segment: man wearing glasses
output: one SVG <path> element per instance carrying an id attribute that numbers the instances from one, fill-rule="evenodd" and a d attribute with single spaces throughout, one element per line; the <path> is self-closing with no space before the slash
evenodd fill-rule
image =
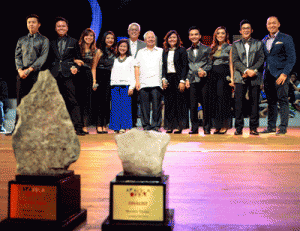
<path id="1" fill-rule="evenodd" d="M 242 20 L 240 24 L 240 32 L 243 38 L 233 43 L 232 48 L 232 60 L 234 68 L 235 97 L 235 126 L 236 130 L 234 134 L 237 135 L 242 135 L 243 133 L 244 121 L 243 108 L 250 107 L 251 111 L 250 116 L 250 135 L 258 135 L 257 129 L 259 126 L 259 104 L 260 86 L 262 83 L 262 76 L 264 59 L 263 42 L 256 40 L 251 37 L 253 30 L 251 25 L 248 20 Z M 247 92 L 249 89 L 249 105 L 242 105 L 244 100 Z"/>

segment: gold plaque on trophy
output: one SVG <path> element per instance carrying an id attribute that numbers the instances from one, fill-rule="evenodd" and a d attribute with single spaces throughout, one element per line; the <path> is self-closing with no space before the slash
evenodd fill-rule
<path id="1" fill-rule="evenodd" d="M 113 185 L 112 218 L 113 220 L 134 221 L 156 221 L 160 222 L 164 220 L 164 189 L 163 185 L 129 185 L 115 184 Z"/>
<path id="2" fill-rule="evenodd" d="M 10 191 L 10 218 L 23 219 L 46 220 L 56 220 L 56 213 L 57 215 L 56 206 L 56 198 L 57 190 L 55 186 L 25 185 L 27 184 L 11 184 Z"/>

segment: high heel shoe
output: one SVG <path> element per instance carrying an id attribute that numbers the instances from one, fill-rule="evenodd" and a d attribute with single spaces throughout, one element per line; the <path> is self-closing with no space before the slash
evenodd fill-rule
<path id="1" fill-rule="evenodd" d="M 174 131 L 172 130 L 167 130 L 166 133 L 172 133 Z"/>
<path id="2" fill-rule="evenodd" d="M 182 132 L 182 130 L 178 130 L 174 131 L 174 134 L 181 134 Z"/>

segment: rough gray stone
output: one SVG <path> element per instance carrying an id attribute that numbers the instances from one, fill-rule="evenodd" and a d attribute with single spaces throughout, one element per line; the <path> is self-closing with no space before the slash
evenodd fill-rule
<path id="1" fill-rule="evenodd" d="M 116 135 L 115 138 L 118 148 L 118 154 L 122 162 L 123 168 L 125 174 L 140 176 L 156 176 L 161 175 L 162 171 L 162 167 L 163 161 L 167 146 L 170 140 L 169 134 L 156 132 L 157 131 L 143 131 L 135 129 L 132 129 L 126 133 L 120 135 Z"/>
<path id="2" fill-rule="evenodd" d="M 66 172 L 71 163 L 75 162 L 79 158 L 80 150 L 80 143 L 75 131 L 64 101 L 59 91 L 56 81 L 49 70 L 40 72 L 37 82 L 34 85 L 29 94 L 22 99 L 20 104 L 17 108 L 19 119 L 12 137 L 12 143 L 17 163 L 17 173 L 24 175 L 51 175 L 60 174 Z"/>

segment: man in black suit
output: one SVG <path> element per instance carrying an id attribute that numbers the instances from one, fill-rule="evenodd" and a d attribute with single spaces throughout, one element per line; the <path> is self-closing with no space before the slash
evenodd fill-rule
<path id="1" fill-rule="evenodd" d="M 189 66 L 189 70 L 187 76 L 186 83 L 186 87 L 190 89 L 190 116 L 192 125 L 191 130 L 188 134 L 198 134 L 199 121 L 198 116 L 198 103 L 200 102 L 203 108 L 204 117 L 203 118 L 203 122 L 204 134 L 210 134 L 211 124 L 207 108 L 208 100 L 206 92 L 208 87 L 206 86 L 207 80 L 207 76 L 212 67 L 212 61 L 210 57 L 211 48 L 200 43 L 201 36 L 199 28 L 194 27 L 189 28 L 189 38 L 192 43 L 192 47 L 187 50 Z"/>
<path id="2" fill-rule="evenodd" d="M 232 48 L 232 60 L 234 68 L 235 100 L 235 126 L 236 130 L 234 134 L 237 135 L 242 135 L 242 132 L 244 125 L 243 109 L 247 106 L 251 108 L 250 121 L 250 135 L 258 135 L 257 129 L 259 126 L 259 106 L 260 86 L 262 83 L 262 75 L 264 59 L 263 44 L 261 41 L 256 40 L 251 37 L 253 30 L 251 25 L 248 20 L 243 20 L 240 24 L 240 32 L 243 38 L 233 43 Z M 243 105 L 247 90 L 249 90 L 249 99 L 250 105 Z"/>
<path id="3" fill-rule="evenodd" d="M 48 66 L 51 73 L 56 78 L 59 89 L 65 101 L 66 106 L 71 118 L 76 131 L 76 135 L 85 135 L 82 129 L 83 125 L 81 116 L 80 112 L 80 108 L 76 98 L 75 90 L 74 77 L 78 71 L 78 67 L 74 61 L 76 59 L 82 59 L 80 53 L 78 42 L 76 39 L 74 39 L 67 35 L 68 29 L 68 21 L 65 19 L 60 17 L 56 19 L 56 31 L 59 37 L 57 39 L 50 42 L 50 49 L 48 61 Z"/>
<path id="4" fill-rule="evenodd" d="M 263 39 L 264 47 L 264 52 L 266 57 L 266 61 L 264 75 L 264 88 L 266 93 L 268 105 L 268 127 L 261 133 L 275 133 L 278 135 L 282 135 L 286 134 L 288 125 L 289 113 L 288 90 L 288 85 L 290 80 L 289 76 L 296 62 L 296 57 L 295 46 L 292 37 L 279 31 L 280 24 L 277 17 L 272 16 L 267 19 L 267 30 L 271 33 Z M 277 101 L 279 105 L 280 120 L 281 120 L 278 131 L 276 133 L 277 110 Z"/>

